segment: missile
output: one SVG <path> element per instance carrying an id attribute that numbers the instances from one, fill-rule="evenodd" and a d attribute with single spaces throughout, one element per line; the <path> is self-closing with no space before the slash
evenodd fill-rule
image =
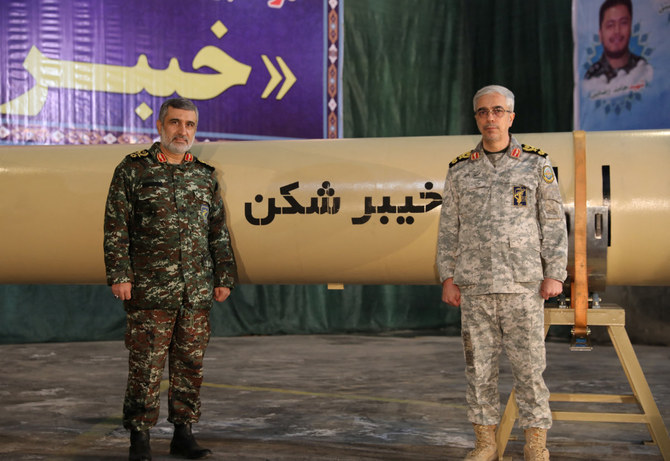
<path id="1" fill-rule="evenodd" d="M 264 284 L 420 284 L 439 284 L 435 263 L 437 233 L 443 186 L 450 160 L 476 146 L 479 135 L 454 136 L 196 143 L 192 151 L 199 159 L 215 167 L 222 190 L 241 283 Z M 104 206 L 114 167 L 127 155 L 147 145 L 39 146 L 0 146 L 0 282 L 7 284 L 105 284 L 105 276 L 102 247 Z M 664 236 L 670 225 L 670 182 L 665 172 L 670 170 L 670 134 L 669 130 L 586 132 L 586 194 L 589 286 L 596 288 L 606 285 L 667 285 L 670 280 L 670 244 Z M 574 132 L 517 134 L 517 140 L 547 152 L 556 170 L 569 225 L 573 225 L 575 187 Z"/>

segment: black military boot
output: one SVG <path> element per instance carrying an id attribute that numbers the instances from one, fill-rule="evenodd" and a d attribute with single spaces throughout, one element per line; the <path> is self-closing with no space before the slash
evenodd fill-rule
<path id="1" fill-rule="evenodd" d="M 130 438 L 129 461 L 151 461 L 152 458 L 150 444 L 150 435 L 148 430 L 143 430 L 139 431 L 135 430 L 131 430 Z"/>
<path id="2" fill-rule="evenodd" d="M 170 446 L 170 454 L 181 456 L 187 459 L 200 459 L 205 457 L 212 453 L 212 451 L 198 445 L 192 432 L 190 423 L 184 424 L 175 424 L 175 431 Z"/>

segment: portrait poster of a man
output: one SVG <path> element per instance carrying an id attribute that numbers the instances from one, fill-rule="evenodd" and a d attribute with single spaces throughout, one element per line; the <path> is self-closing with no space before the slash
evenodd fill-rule
<path id="1" fill-rule="evenodd" d="M 670 127 L 670 119 L 661 108 L 670 101 L 670 86 L 663 77 L 670 69 L 670 53 L 665 43 L 670 36 L 670 0 L 637 1 L 633 0 L 574 0 L 573 5 L 573 31 L 575 39 L 575 128 L 590 131 L 606 130 L 657 129 Z"/>

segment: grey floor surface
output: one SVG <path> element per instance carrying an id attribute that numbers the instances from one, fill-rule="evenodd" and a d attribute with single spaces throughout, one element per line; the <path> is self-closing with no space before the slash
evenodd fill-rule
<path id="1" fill-rule="evenodd" d="M 268 336 L 213 338 L 207 350 L 202 419 L 193 429 L 202 444 L 213 450 L 212 460 L 321 460 L 461 460 L 473 445 L 474 437 L 465 411 L 462 345 L 459 337 L 399 335 L 375 335 Z M 0 345 L 0 460 L 110 461 L 128 459 L 128 437 L 121 424 L 121 408 L 127 369 L 127 354 L 122 341 L 106 342 Z M 644 424 L 573 422 L 556 421 L 548 437 L 553 460 L 663 460 Z M 592 352 L 570 352 L 566 342 L 548 342 L 546 381 L 552 393 L 591 393 L 628 394 L 632 393 L 614 349 L 608 345 L 596 346 Z M 670 347 L 635 346 L 636 353 L 667 428 L 670 422 Z M 165 420 L 166 408 L 162 398 L 161 422 L 151 431 L 154 461 L 177 459 L 168 454 L 172 428 Z M 638 412 L 636 405 L 556 404 L 553 410 Z M 522 432 L 516 426 L 506 450 L 506 459 L 523 460 Z M 500 386 L 503 408 L 513 381 L 507 361 L 501 363 Z"/>

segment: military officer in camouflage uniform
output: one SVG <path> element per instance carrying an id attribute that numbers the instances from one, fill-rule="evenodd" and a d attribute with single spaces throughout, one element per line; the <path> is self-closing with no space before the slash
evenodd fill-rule
<path id="1" fill-rule="evenodd" d="M 214 299 L 221 302 L 228 297 L 236 279 L 236 265 L 226 224 L 223 203 L 214 168 L 198 160 L 190 152 L 195 136 L 198 119 L 197 107 L 187 99 L 169 99 L 162 105 L 157 123 L 160 140 L 149 148 L 126 156 L 114 171 L 106 204 L 104 230 L 104 251 L 107 279 L 115 297 L 122 300 L 127 314 L 126 345 L 129 351 L 129 375 L 123 410 L 124 427 L 131 431 L 130 461 L 151 460 L 149 429 L 157 423 L 159 408 L 159 389 L 166 358 L 169 358 L 168 420 L 176 426 L 169 452 L 191 459 L 206 457 L 211 451 L 198 445 L 191 431 L 191 424 L 198 421 L 200 414 L 200 391 L 204 353 L 210 337 L 209 313 Z"/>
<path id="2" fill-rule="evenodd" d="M 549 460 L 549 454 L 545 447 L 546 433 L 552 422 L 548 401 L 549 393 L 542 376 L 545 364 L 543 301 L 561 293 L 567 265 L 567 231 L 559 188 L 547 154 L 536 148 L 520 144 L 508 133 L 515 116 L 513 93 L 504 87 L 495 85 L 482 88 L 474 97 L 475 118 L 483 139 L 475 148 L 451 161 L 446 180 L 439 227 L 437 266 L 443 286 L 443 302 L 461 307 L 462 333 L 466 365 L 468 416 L 475 429 L 478 444 L 465 460 L 498 460 L 494 433 L 500 418 L 500 405 L 498 389 L 498 362 L 500 351 L 504 348 L 512 365 L 519 413 L 519 423 L 526 431 L 525 460 Z"/>

